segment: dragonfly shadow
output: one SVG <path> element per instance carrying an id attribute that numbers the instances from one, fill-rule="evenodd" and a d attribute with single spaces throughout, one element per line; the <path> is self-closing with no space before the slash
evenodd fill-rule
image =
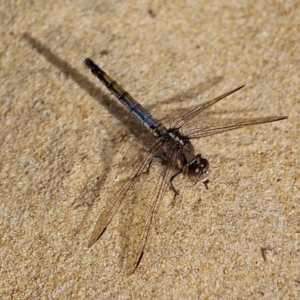
<path id="1" fill-rule="evenodd" d="M 189 99 L 194 99 L 222 81 L 224 77 L 220 76 L 218 76 L 211 78 L 206 80 L 206 81 L 198 83 L 198 84 L 190 88 L 183 92 L 178 93 L 160 102 L 160 105 L 167 104 L 169 104 L 180 103 Z"/>
<path id="2" fill-rule="evenodd" d="M 194 86 L 183 92 L 178 93 L 162 101 L 159 101 L 158 103 L 146 106 L 150 111 L 157 107 L 163 106 L 162 113 L 158 111 L 155 116 L 162 121 L 167 117 L 171 117 L 182 113 L 186 111 L 192 110 L 197 107 L 201 103 L 205 101 L 205 99 L 201 99 L 198 103 L 188 106 L 187 100 L 197 99 L 200 95 L 209 90 L 214 86 L 221 82 L 224 78 L 220 76 L 216 76 L 209 79 Z M 203 117 L 209 116 L 207 117 L 226 115 L 226 114 L 240 112 L 240 110 L 232 109 L 228 108 L 227 104 L 226 108 L 220 108 L 216 111 L 208 110 L 203 111 L 200 115 Z M 258 110 L 254 108 L 248 109 L 242 108 L 243 114 L 249 112 L 254 112 Z M 163 105 L 170 105 L 169 109 Z M 185 104 L 183 105 L 183 101 Z"/>

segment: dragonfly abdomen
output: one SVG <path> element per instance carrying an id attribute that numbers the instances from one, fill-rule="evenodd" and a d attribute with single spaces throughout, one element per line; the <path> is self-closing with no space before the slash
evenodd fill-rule
<path id="1" fill-rule="evenodd" d="M 89 67 L 91 71 L 107 88 L 111 93 L 115 95 L 122 104 L 142 123 L 153 135 L 157 136 L 161 135 L 160 132 L 165 131 L 165 127 L 157 120 L 144 108 L 125 90 L 114 80 L 109 76 L 89 58 L 85 59 L 85 64 Z"/>

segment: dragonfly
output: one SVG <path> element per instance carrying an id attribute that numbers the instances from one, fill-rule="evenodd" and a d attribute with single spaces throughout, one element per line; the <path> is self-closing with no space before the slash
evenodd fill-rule
<path id="1" fill-rule="evenodd" d="M 174 185 L 174 179 L 181 174 L 186 175 L 193 183 L 202 182 L 207 189 L 209 169 L 209 161 L 196 152 L 191 140 L 199 139 L 228 131 L 237 129 L 247 126 L 283 120 L 288 116 L 273 116 L 254 118 L 222 119 L 200 118 L 200 121 L 195 121 L 201 113 L 216 103 L 243 88 L 243 85 L 190 109 L 184 111 L 163 120 L 167 122 L 167 126 L 153 116 L 113 79 L 109 76 L 89 58 L 85 58 L 85 64 L 91 71 L 107 88 L 147 130 L 147 135 L 142 137 L 142 142 L 146 145 L 144 151 L 132 158 L 131 173 L 126 180 L 116 186 L 116 191 L 112 192 L 111 198 L 101 211 L 88 243 L 89 248 L 101 237 L 124 202 L 135 198 L 138 208 L 129 222 L 126 240 L 123 268 L 126 274 L 130 275 L 136 270 L 142 259 L 152 223 L 169 184 L 175 198 L 179 194 Z M 161 162 L 159 170 L 152 177 L 149 173 L 154 158 L 159 158 Z M 143 195 L 144 183 L 150 179 L 154 181 L 152 192 Z"/>

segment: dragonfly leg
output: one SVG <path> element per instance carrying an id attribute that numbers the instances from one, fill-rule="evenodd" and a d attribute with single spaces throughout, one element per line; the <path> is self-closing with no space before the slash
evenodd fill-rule
<path id="1" fill-rule="evenodd" d="M 173 184 L 173 180 L 180 174 L 184 171 L 180 170 L 174 174 L 170 177 L 170 184 L 172 189 L 174 193 L 174 197 L 173 200 L 175 200 L 176 196 L 180 194 L 179 193 L 175 188 Z"/>
<path id="2" fill-rule="evenodd" d="M 202 182 L 207 190 L 210 189 L 208 187 L 209 181 L 207 178 L 206 180 Z"/>

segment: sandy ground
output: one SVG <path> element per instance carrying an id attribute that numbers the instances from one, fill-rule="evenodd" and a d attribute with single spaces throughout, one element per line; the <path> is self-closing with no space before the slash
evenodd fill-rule
<path id="1" fill-rule="evenodd" d="M 0 110 L 1 116 L 0 189 L 1 201 L 0 299 L 300 299 L 300 221 L 299 188 L 300 184 L 299 161 L 300 64 L 299 53 L 300 13 L 299 1 L 217 1 L 157 1 L 105 1 L 52 1 L 47 4 L 43 1 L 2 1 L 0 6 L 1 16 Z M 288 115 L 288 120 L 241 129 L 201 140 L 195 147 L 211 164 L 210 185 L 208 191 L 200 184 L 192 186 L 183 175 L 176 180 L 181 193 L 174 203 L 169 188 L 152 225 L 142 261 L 133 275 L 125 276 L 122 268 L 123 254 L 122 237 L 126 236 L 130 208 L 117 215 L 101 239 L 90 249 L 86 245 L 102 206 L 114 200 L 112 193 L 122 175 L 130 171 L 124 161 L 130 158 L 131 139 L 142 131 L 139 125 L 89 72 L 83 61 L 89 56 L 120 83 L 155 115 L 161 116 L 201 103 L 243 84 L 245 88 L 214 106 L 209 113 L 215 118 Z M 146 180 L 142 192 L 144 202 L 156 188 L 155 180 Z"/>

